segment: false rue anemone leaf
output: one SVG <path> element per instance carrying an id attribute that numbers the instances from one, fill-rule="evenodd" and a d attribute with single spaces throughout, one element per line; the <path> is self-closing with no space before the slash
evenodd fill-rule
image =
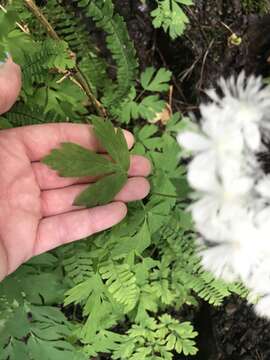
<path id="1" fill-rule="evenodd" d="M 128 178 L 127 174 L 130 164 L 130 157 L 127 144 L 121 129 L 115 129 L 109 120 L 104 121 L 102 118 L 92 116 L 92 120 L 95 134 L 101 144 L 107 151 L 111 159 L 106 158 L 102 155 L 96 153 L 77 144 L 71 143 L 62 143 L 60 148 L 52 150 L 50 154 L 43 158 L 42 162 L 58 172 L 59 175 L 65 177 L 103 176 L 105 176 L 92 184 L 76 197 L 74 205 L 90 207 L 105 204 L 113 200 L 115 196 L 125 184 Z"/>
<path id="2" fill-rule="evenodd" d="M 90 185 L 82 192 L 77 196 L 75 200 L 73 205 L 91 207 L 99 205 L 103 205 L 113 200 L 115 196 L 122 188 L 125 184 L 128 178 L 126 174 L 122 173 L 116 173 L 107 176 Z"/>
<path id="3" fill-rule="evenodd" d="M 79 145 L 74 143 L 62 143 L 60 149 L 53 149 L 49 155 L 42 159 L 42 162 L 58 172 L 59 175 L 63 177 L 72 177 L 95 176 L 107 174 L 114 172 L 116 168 L 115 164 L 110 161 L 103 156 L 98 154 Z"/>
<path id="4" fill-rule="evenodd" d="M 123 171 L 127 172 L 129 168 L 130 164 L 130 158 L 127 143 L 124 137 L 122 130 L 118 128 L 116 131 L 112 124 L 109 120 L 105 120 L 101 118 L 96 116 L 92 116 L 91 120 L 94 126 L 95 135 L 111 157 L 114 161 L 116 163 L 121 167 Z"/>

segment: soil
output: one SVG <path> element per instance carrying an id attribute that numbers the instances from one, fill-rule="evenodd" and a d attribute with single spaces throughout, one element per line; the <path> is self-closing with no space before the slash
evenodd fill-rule
<path id="1" fill-rule="evenodd" d="M 270 75 L 270 64 L 268 59 L 270 54 L 270 14 L 249 13 L 241 4 L 249 1 L 245 0 L 198 0 L 194 1 L 195 6 L 185 8 L 190 21 L 187 31 L 179 38 L 173 41 L 161 30 L 154 30 L 151 21 L 150 11 L 155 7 L 155 2 L 147 1 L 145 6 L 138 0 L 115 0 L 117 11 L 126 19 L 131 38 L 134 42 L 142 69 L 150 65 L 166 66 L 173 71 L 173 80 L 174 90 L 173 103 L 175 110 L 185 111 L 196 110 L 198 103 L 205 99 L 204 89 L 215 85 L 217 80 L 221 75 L 225 77 L 239 72 L 244 69 L 248 73 L 260 74 L 266 77 Z M 241 45 L 234 45 L 230 43 L 230 37 L 234 32 L 241 40 Z M 254 3 L 267 0 L 253 0 Z"/>
<path id="2" fill-rule="evenodd" d="M 173 108 L 184 113 L 191 111 L 197 112 L 199 103 L 206 100 L 204 89 L 215 85 L 219 77 L 238 73 L 242 70 L 266 77 L 270 76 L 270 14 L 260 14 L 243 7 L 244 0 L 195 0 L 195 7 L 185 8 L 190 20 L 190 25 L 184 35 L 173 42 L 162 30 L 153 30 L 150 14 L 153 4 L 143 5 L 139 0 L 115 0 L 117 9 L 126 19 L 131 37 L 135 44 L 142 69 L 150 65 L 165 66 L 173 72 Z M 237 297 L 230 297 L 221 308 L 214 308 L 205 303 L 201 307 L 195 319 L 195 325 L 200 334 L 198 342 L 200 352 L 190 359 L 197 360 L 270 360 L 270 322 L 257 317 L 250 306 Z M 241 45 L 233 45 L 230 41 L 230 37 L 234 32 L 241 40 Z M 259 1 L 254 0 L 255 8 Z M 175 356 L 176 360 L 184 357 Z"/>

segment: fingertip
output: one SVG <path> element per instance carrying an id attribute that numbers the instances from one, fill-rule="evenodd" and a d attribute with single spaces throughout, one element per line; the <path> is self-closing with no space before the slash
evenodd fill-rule
<path id="1" fill-rule="evenodd" d="M 149 193 L 150 189 L 150 184 L 146 178 L 142 177 L 131 177 L 122 189 L 116 196 L 116 199 L 119 200 L 126 202 L 136 201 L 141 200 L 146 197 Z"/>
<path id="2" fill-rule="evenodd" d="M 152 172 L 152 164 L 149 159 L 148 159 L 144 157 L 144 162 L 145 176 L 149 176 Z"/>
<path id="3" fill-rule="evenodd" d="M 124 219 L 127 214 L 127 207 L 124 202 L 120 201 L 115 201 L 105 205 L 98 206 L 94 208 L 86 209 L 89 215 L 89 219 L 92 224 L 92 229 L 91 234 L 97 233 L 103 231 L 112 227 L 120 222 Z"/>
<path id="4" fill-rule="evenodd" d="M 131 162 L 129 171 L 129 175 L 132 176 L 148 176 L 151 174 L 152 170 L 152 165 L 150 161 L 150 160 L 143 156 L 139 155 L 133 155 L 131 158 Z"/>
<path id="5" fill-rule="evenodd" d="M 142 192 L 141 199 L 144 199 L 147 195 L 148 197 L 148 195 L 150 191 L 150 184 L 148 180 L 144 178 L 142 178 L 141 181 L 143 185 L 142 187 L 143 191 Z"/>
<path id="6" fill-rule="evenodd" d="M 116 201 L 110 204 L 109 205 L 113 207 L 115 207 L 115 209 L 118 213 L 119 217 L 120 220 L 118 222 L 122 221 L 122 219 L 124 219 L 127 214 L 128 209 L 127 208 L 126 204 L 124 202 L 120 201 Z"/>
<path id="7" fill-rule="evenodd" d="M 130 150 L 133 146 L 135 141 L 133 134 L 129 131 L 124 129 L 124 131 L 123 129 L 124 135 L 126 139 L 128 147 Z"/>

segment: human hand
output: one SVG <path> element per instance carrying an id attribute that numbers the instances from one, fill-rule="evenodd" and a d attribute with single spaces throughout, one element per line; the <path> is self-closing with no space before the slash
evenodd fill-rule
<path id="1" fill-rule="evenodd" d="M 151 166 L 146 158 L 139 156 L 132 156 L 128 182 L 116 197 L 114 203 L 89 209 L 78 208 L 72 205 L 74 198 L 86 187 L 89 182 L 94 182 L 95 178 L 61 178 L 52 170 L 39 161 L 62 142 L 73 142 L 98 152 L 104 152 L 88 125 L 62 123 L 27 126 L 0 131 L 0 280 L 13 271 L 20 265 L 32 257 L 66 243 L 80 239 L 111 227 L 121 221 L 126 215 L 126 202 L 141 199 L 149 193 L 149 183 L 144 177 L 149 175 Z M 18 95 L 20 87 L 20 70 L 10 59 L 0 69 L 0 113 L 7 111 L 12 105 Z M 134 140 L 132 134 L 124 131 L 129 148 L 133 145 Z"/>

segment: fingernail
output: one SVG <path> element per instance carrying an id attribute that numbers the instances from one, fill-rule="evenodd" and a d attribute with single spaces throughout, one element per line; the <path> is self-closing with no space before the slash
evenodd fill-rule
<path id="1" fill-rule="evenodd" d="M 7 52 L 5 52 L 5 56 L 4 61 L 0 61 L 0 66 L 5 64 L 6 60 L 9 58 L 10 54 Z"/>

